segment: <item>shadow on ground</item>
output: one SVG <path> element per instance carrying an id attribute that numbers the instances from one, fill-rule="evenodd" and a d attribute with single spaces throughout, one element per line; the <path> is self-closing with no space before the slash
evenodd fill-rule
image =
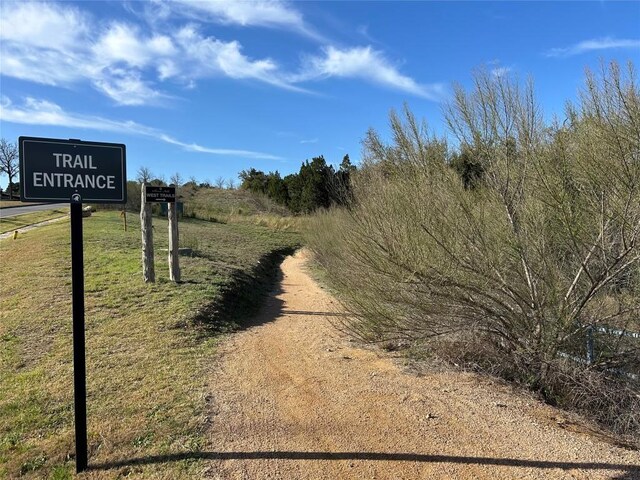
<path id="1" fill-rule="evenodd" d="M 282 275 L 281 264 L 284 259 L 295 252 L 296 248 L 286 248 L 273 251 L 261 257 L 256 266 L 249 272 L 238 269 L 232 273 L 232 280 L 221 288 L 221 296 L 197 313 L 192 322 L 198 327 L 203 335 L 214 335 L 242 330 L 265 323 L 278 317 L 282 310 L 283 304 L 276 298 L 281 292 Z M 256 315 L 264 309 L 268 310 L 268 314 Z"/>
<path id="2" fill-rule="evenodd" d="M 138 466 L 186 460 L 252 460 L 275 459 L 298 460 L 325 460 L 330 461 L 351 460 L 417 462 L 486 465 L 546 469 L 575 469 L 601 471 L 620 471 L 625 473 L 611 478 L 621 480 L 630 480 L 640 478 L 640 466 L 593 462 L 568 462 L 502 458 L 438 455 L 406 453 L 366 452 L 315 452 L 293 451 L 251 451 L 249 452 L 189 452 L 174 454 L 143 457 L 96 464 L 89 467 L 94 470 L 105 470 L 123 467 Z"/>

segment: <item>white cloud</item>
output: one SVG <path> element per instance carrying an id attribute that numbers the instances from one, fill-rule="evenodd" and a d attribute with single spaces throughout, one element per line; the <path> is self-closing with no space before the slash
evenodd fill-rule
<path id="1" fill-rule="evenodd" d="M 63 85 L 76 81 L 83 76 L 81 65 L 86 64 L 86 58 L 77 52 L 77 46 L 85 43 L 85 36 L 89 33 L 88 20 L 84 14 L 72 7 L 61 8 L 57 5 L 45 3 L 17 2 L 0 2 L 0 74 L 49 85 Z"/>
<path id="2" fill-rule="evenodd" d="M 22 106 L 15 106 L 7 96 L 2 96 L 0 103 L 0 120 L 13 123 L 36 125 L 58 126 L 123 133 L 136 133 L 141 135 L 152 136 L 155 130 L 130 121 L 120 122 L 93 116 L 86 116 L 66 113 L 58 104 L 44 100 L 27 97 Z"/>
<path id="3" fill-rule="evenodd" d="M 283 158 L 281 157 L 265 153 L 246 150 L 228 149 L 206 147 L 193 143 L 187 143 L 181 142 L 167 135 L 162 134 L 159 138 L 168 143 L 179 146 L 188 151 L 218 155 L 222 155 L 239 156 L 247 158 L 257 159 L 280 160 Z"/>
<path id="4" fill-rule="evenodd" d="M 7 41 L 0 41 L 0 74 L 37 83 L 48 85 L 65 86 L 81 80 L 85 77 L 81 67 L 82 56 L 68 54 L 55 50 L 35 48 L 29 45 L 14 44 Z"/>
<path id="5" fill-rule="evenodd" d="M 369 46 L 365 47 L 357 47 L 343 50 L 330 46 L 323 49 L 323 56 L 310 57 L 306 59 L 305 69 L 299 74 L 291 78 L 297 81 L 305 81 L 331 77 L 354 78 L 372 82 L 386 87 L 402 91 L 432 100 L 439 100 L 444 96 L 445 90 L 443 84 L 434 84 L 426 85 L 420 84 L 410 77 L 402 74 L 387 60 L 381 52 L 373 49 Z"/>
<path id="6" fill-rule="evenodd" d="M 270 58 L 253 59 L 242 53 L 242 45 L 236 41 L 225 41 L 201 35 L 194 26 L 185 26 L 168 34 L 142 32 L 140 27 L 116 21 L 101 29 L 96 26 L 92 32 L 86 27 L 92 21 L 76 9 L 63 4 L 38 4 L 25 2 L 1 9 L 0 74 L 42 84 L 71 87 L 80 82 L 87 82 L 120 105 L 156 104 L 171 97 L 158 89 L 159 82 L 174 80 L 185 86 L 193 85 L 195 79 L 223 76 L 235 79 L 251 79 L 278 87 L 298 91 L 305 91 L 285 79 L 277 62 Z M 240 15 L 240 7 L 226 6 L 236 15 Z M 32 26 L 27 19 L 32 17 L 40 18 Z M 21 22 L 26 22 L 27 28 L 13 27 Z M 54 39 L 47 43 L 47 35 Z M 268 6 L 262 5 L 263 9 L 269 10 Z M 43 14 L 38 17 L 40 8 Z"/>
<path id="7" fill-rule="evenodd" d="M 176 35 L 176 39 L 192 65 L 196 74 L 204 76 L 213 73 L 222 73 L 233 78 L 256 78 L 260 79 L 267 78 L 277 69 L 277 65 L 270 59 L 253 61 L 241 53 L 241 46 L 238 41 L 225 42 L 209 37 L 204 37 L 198 33 L 192 25 L 180 30 Z"/>
<path id="8" fill-rule="evenodd" d="M 358 79 L 433 100 L 439 100 L 444 94 L 444 87 L 439 84 L 424 85 L 403 74 L 380 52 L 368 46 L 341 50 L 333 46 L 324 47 L 322 54 L 307 58 L 300 73 L 284 72 L 278 61 L 270 57 L 254 58 L 244 52 L 239 41 L 226 41 L 202 34 L 195 25 L 174 26 L 162 33 L 153 27 L 116 22 L 100 24 L 96 19 L 65 3 L 3 2 L 0 11 L 0 74 L 37 83 L 71 88 L 80 83 L 87 83 L 119 105 L 160 104 L 172 97 L 163 91 L 169 82 L 174 82 L 185 88 L 193 88 L 195 81 L 207 78 L 224 77 L 239 80 L 251 80 L 298 92 L 312 93 L 301 84 L 330 77 Z M 302 15 L 285 2 L 264 0 L 252 2 L 225 1 L 204 3 L 185 0 L 168 4 L 172 10 L 179 4 L 214 16 L 220 21 L 245 25 L 274 25 L 305 28 Z M 166 5 L 155 2 L 148 6 Z"/>
<path id="9" fill-rule="evenodd" d="M 16 106 L 7 96 L 2 96 L 0 100 L 0 120 L 13 123 L 36 125 L 43 125 L 103 131 L 149 137 L 170 144 L 178 146 L 187 151 L 197 152 L 218 155 L 234 156 L 255 159 L 281 160 L 281 157 L 265 153 L 248 150 L 221 148 L 212 148 L 193 143 L 182 142 L 173 138 L 160 130 L 131 121 L 117 121 L 95 116 L 84 115 L 66 112 L 57 104 L 44 100 L 27 97 L 22 106 Z"/>
<path id="10" fill-rule="evenodd" d="M 238 41 L 225 42 L 209 37 L 204 37 L 192 26 L 187 26 L 178 31 L 175 38 L 176 42 L 181 48 L 184 54 L 183 58 L 184 62 L 182 67 L 188 76 L 203 77 L 221 75 L 236 79 L 255 79 L 282 88 L 298 91 L 305 91 L 286 80 L 280 71 L 277 63 L 269 58 L 253 60 L 243 54 L 241 45 Z"/>
<path id="11" fill-rule="evenodd" d="M 0 41 L 18 42 L 25 45 L 57 50 L 65 50 L 73 47 L 90 31 L 89 22 L 85 15 L 77 9 L 72 7 L 60 8 L 54 4 L 25 2 L 1 2 L 0 7 Z"/>
<path id="12" fill-rule="evenodd" d="M 180 8 L 189 8 L 207 14 L 224 23 L 235 24 L 246 26 L 270 26 L 275 25 L 299 28 L 303 27 L 303 18 L 301 14 L 285 2 L 278 0 L 252 0 L 248 1 L 226 0 L 175 0 L 170 3 L 178 4 Z"/>
<path id="13" fill-rule="evenodd" d="M 491 74 L 495 77 L 501 77 L 506 75 L 512 71 L 512 67 L 501 66 L 503 67 L 498 67 L 491 69 Z"/>
<path id="14" fill-rule="evenodd" d="M 156 61 L 160 57 L 170 57 L 176 55 L 177 50 L 168 36 L 162 35 L 155 35 L 149 38 L 143 38 L 135 27 L 119 23 L 114 23 L 92 48 L 97 60 L 109 64 L 121 61 L 133 67 L 143 68 Z"/>
<path id="15" fill-rule="evenodd" d="M 593 51 L 612 49 L 640 49 L 640 39 L 617 39 L 610 37 L 605 37 L 603 38 L 586 40 L 564 48 L 553 48 L 544 54 L 548 57 L 564 57 L 571 56 Z"/>
<path id="16" fill-rule="evenodd" d="M 205 19 L 223 24 L 231 24 L 246 27 L 260 27 L 283 28 L 297 32 L 317 40 L 323 40 L 322 36 L 305 23 L 303 15 L 293 7 L 291 2 L 279 0 L 173 0 L 169 4 L 173 9 L 174 13 L 188 16 L 200 20 Z"/>
<path id="17" fill-rule="evenodd" d="M 319 139 L 317 138 L 313 138 L 309 139 L 306 139 L 300 140 L 300 144 L 313 144 L 318 143 Z"/>
<path id="18" fill-rule="evenodd" d="M 138 72 L 114 68 L 109 68 L 102 71 L 102 78 L 96 78 L 93 82 L 95 87 L 117 102 L 120 105 L 134 106 L 157 103 L 162 99 L 170 97 L 150 87 L 146 82 L 142 80 Z"/>

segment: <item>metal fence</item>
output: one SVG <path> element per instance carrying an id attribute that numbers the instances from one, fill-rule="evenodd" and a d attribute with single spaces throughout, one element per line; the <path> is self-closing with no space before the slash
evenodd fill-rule
<path id="1" fill-rule="evenodd" d="M 579 341 L 572 347 L 570 352 L 560 352 L 559 356 L 569 359 L 575 362 L 590 365 L 596 362 L 598 353 L 604 353 L 604 347 L 597 339 L 598 334 L 613 337 L 617 337 L 619 341 L 623 341 L 631 346 L 640 340 L 640 332 L 623 330 L 605 325 L 591 325 L 583 327 L 586 332 L 586 341 Z M 619 369 L 606 369 L 610 372 L 625 376 L 634 380 L 640 381 L 640 374 Z M 585 346 L 579 346 L 581 344 Z"/>

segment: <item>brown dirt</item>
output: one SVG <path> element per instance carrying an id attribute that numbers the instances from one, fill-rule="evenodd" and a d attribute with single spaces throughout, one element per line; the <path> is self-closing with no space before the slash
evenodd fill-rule
<path id="1" fill-rule="evenodd" d="M 399 362 L 376 350 L 360 348 L 331 325 L 338 314 L 338 304 L 312 280 L 304 268 L 307 255 L 304 251 L 286 259 L 282 266 L 282 282 L 257 320 L 256 326 L 232 336 L 222 346 L 222 354 L 212 371 L 211 388 L 210 436 L 205 477 L 217 479 L 517 479 L 559 478 L 563 479 L 640 478 L 640 453 L 615 446 L 579 427 L 565 414 L 496 382 L 471 374 L 452 372 L 428 372 L 420 377 L 406 373 Z"/>

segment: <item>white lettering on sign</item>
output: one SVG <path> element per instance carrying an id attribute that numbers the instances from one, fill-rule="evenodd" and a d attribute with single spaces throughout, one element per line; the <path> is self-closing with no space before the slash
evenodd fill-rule
<path id="1" fill-rule="evenodd" d="M 53 172 L 33 172 L 33 186 L 38 187 L 71 188 L 78 189 L 93 188 L 113 190 L 117 188 L 115 183 L 117 178 L 113 175 L 77 174 Z M 98 168 L 94 165 L 92 155 L 74 155 L 63 153 L 52 153 L 57 168 L 94 170 Z"/>
<path id="2" fill-rule="evenodd" d="M 115 176 L 111 175 L 102 175 L 80 174 L 77 175 L 66 173 L 33 172 L 33 183 L 34 187 L 76 188 L 74 189 L 83 188 L 116 189 L 115 182 Z"/>
<path id="3" fill-rule="evenodd" d="M 75 155 L 59 153 L 53 153 L 56 163 L 56 167 L 70 168 L 98 169 L 93 163 L 92 155 Z"/>

